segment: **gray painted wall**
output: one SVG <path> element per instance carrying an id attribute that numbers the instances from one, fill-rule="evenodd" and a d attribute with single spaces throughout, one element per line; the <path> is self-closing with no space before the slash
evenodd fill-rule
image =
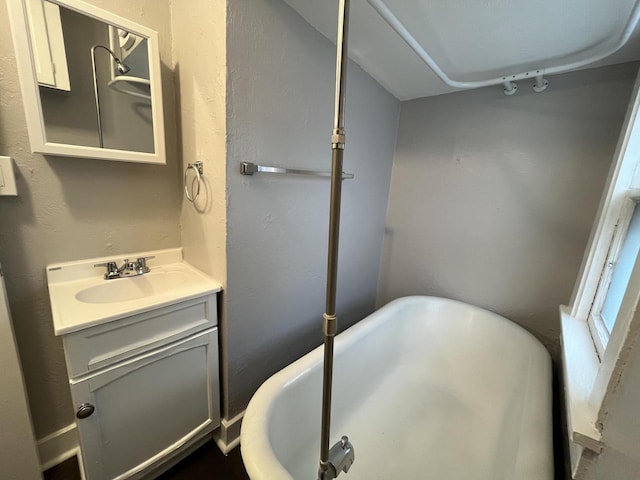
<path id="1" fill-rule="evenodd" d="M 495 87 L 422 99 L 403 103 L 393 169 L 379 291 L 379 305 L 409 294 L 428 294 L 458 299 L 499 312 L 527 328 L 548 344 L 557 341 L 559 334 L 558 305 L 569 301 L 631 93 L 638 65 L 630 64 L 551 77 L 548 91 L 536 95 L 524 81 L 515 97 L 505 97 L 499 87 Z"/>
<path id="2" fill-rule="evenodd" d="M 324 309 L 329 192 L 329 180 L 278 176 L 243 177 L 239 173 L 240 161 L 321 170 L 330 170 L 330 136 L 333 119 L 333 95 L 336 48 L 280 0 L 230 1 L 228 8 L 228 63 L 227 170 L 228 210 L 226 321 L 224 328 L 226 347 L 224 351 L 226 412 L 227 419 L 244 409 L 255 390 L 269 376 L 322 342 L 321 320 Z M 344 181 L 339 281 L 338 313 L 341 328 L 345 328 L 374 310 L 385 212 L 400 103 L 356 65 L 350 62 L 348 72 L 345 171 L 355 173 L 355 180 Z"/>
<path id="3" fill-rule="evenodd" d="M 26 396 L 26 392 L 9 312 L 3 277 L 0 265 L 0 366 L 0 423 L 2 430 L 0 437 L 0 478 L 7 480 L 35 480 L 41 478 L 39 457 L 37 453 L 29 409 Z"/>
<path id="4" fill-rule="evenodd" d="M 0 135 L 0 155 L 13 156 L 17 164 L 19 197 L 0 197 L 0 259 L 4 268 L 15 330 L 27 387 L 36 436 L 40 438 L 70 424 L 74 420 L 60 338 L 54 337 L 45 276 L 45 266 L 50 263 L 134 251 L 180 246 L 179 212 L 181 189 L 176 154 L 174 91 L 170 72 L 163 66 L 164 99 L 168 165 L 162 166 L 43 156 L 30 153 L 25 120 L 5 2 L 0 2 Z M 153 0 L 90 0 L 96 5 L 154 29 L 160 32 L 160 52 L 163 63 L 171 66 L 171 45 L 169 5 Z"/>

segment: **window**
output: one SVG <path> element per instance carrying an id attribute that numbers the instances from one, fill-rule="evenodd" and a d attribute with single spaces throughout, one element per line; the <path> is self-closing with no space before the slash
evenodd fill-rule
<path id="1" fill-rule="evenodd" d="M 629 190 L 629 193 L 623 203 L 620 215 L 617 221 L 608 250 L 608 254 L 600 278 L 599 284 L 588 319 L 589 328 L 600 358 L 602 359 L 612 331 L 620 312 L 620 308 L 630 280 L 640 249 L 640 208 L 638 204 L 640 197 L 635 190 Z"/>

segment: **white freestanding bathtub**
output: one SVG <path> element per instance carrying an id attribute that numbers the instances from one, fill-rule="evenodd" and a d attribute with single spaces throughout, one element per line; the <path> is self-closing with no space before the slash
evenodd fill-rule
<path id="1" fill-rule="evenodd" d="M 551 361 L 546 349 L 530 334 L 509 320 L 485 310 L 452 300 L 430 297 L 406 297 L 392 302 L 336 337 L 331 444 L 346 434 L 354 445 L 355 462 L 348 473 L 339 476 L 346 480 L 553 480 Z M 276 374 L 264 383 L 251 400 L 243 420 L 241 435 L 241 452 L 251 480 L 313 480 L 317 478 L 321 405 L 322 346 Z"/>

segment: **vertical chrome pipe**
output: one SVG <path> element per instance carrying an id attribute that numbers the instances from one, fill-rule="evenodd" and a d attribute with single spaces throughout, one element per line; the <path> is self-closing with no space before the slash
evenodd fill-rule
<path id="1" fill-rule="evenodd" d="M 93 76 L 94 99 L 95 101 L 97 124 L 98 128 L 99 140 L 99 147 L 102 148 L 104 147 L 103 134 L 101 116 L 101 109 L 99 95 L 99 91 L 97 75 L 97 69 L 95 52 L 97 48 L 107 48 L 100 45 L 94 45 L 91 49 L 92 72 Z"/>
<path id="2" fill-rule="evenodd" d="M 321 439 L 320 460 L 318 480 L 327 480 L 335 476 L 338 472 L 331 472 L 329 461 L 333 364 L 334 339 L 337 329 L 336 304 L 338 257 L 343 157 L 345 145 L 344 115 L 346 91 L 346 76 L 348 44 L 349 6 L 350 0 L 340 0 L 339 7 L 337 40 L 335 106 L 334 125 L 331 142 L 332 154 L 331 194 L 330 207 L 326 297 L 326 308 L 323 317 L 324 351 Z"/>
<path id="3" fill-rule="evenodd" d="M 101 116 L 101 111 L 97 73 L 96 50 L 99 48 L 103 49 L 109 53 L 114 60 L 119 71 L 123 74 L 129 72 L 129 67 L 123 64 L 123 63 L 115 53 L 109 48 L 103 45 L 96 44 L 91 47 L 91 56 L 93 80 L 94 96 L 99 137 L 99 144 L 100 148 L 104 148 L 103 130 Z"/>

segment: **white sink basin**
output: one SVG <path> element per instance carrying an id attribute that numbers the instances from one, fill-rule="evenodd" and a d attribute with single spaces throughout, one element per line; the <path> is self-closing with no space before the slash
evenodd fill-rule
<path id="1" fill-rule="evenodd" d="M 181 248 L 92 259 L 47 266 L 48 282 L 55 334 L 60 335 L 98 324 L 211 293 L 221 290 L 221 286 L 201 272 L 183 261 Z M 107 261 L 116 261 L 120 265 L 124 258 L 134 259 L 152 255 L 156 257 L 148 262 L 151 271 L 143 275 L 104 280 L 104 268 L 94 268 L 95 264 Z"/>
<path id="2" fill-rule="evenodd" d="M 163 269 L 162 271 L 153 271 L 143 275 L 109 280 L 103 283 L 86 288 L 77 292 L 75 297 L 79 302 L 97 304 L 102 304 L 124 302 L 141 299 L 145 297 L 163 294 L 171 291 L 177 287 L 189 281 L 189 276 L 183 272 L 179 271 L 167 271 Z"/>

